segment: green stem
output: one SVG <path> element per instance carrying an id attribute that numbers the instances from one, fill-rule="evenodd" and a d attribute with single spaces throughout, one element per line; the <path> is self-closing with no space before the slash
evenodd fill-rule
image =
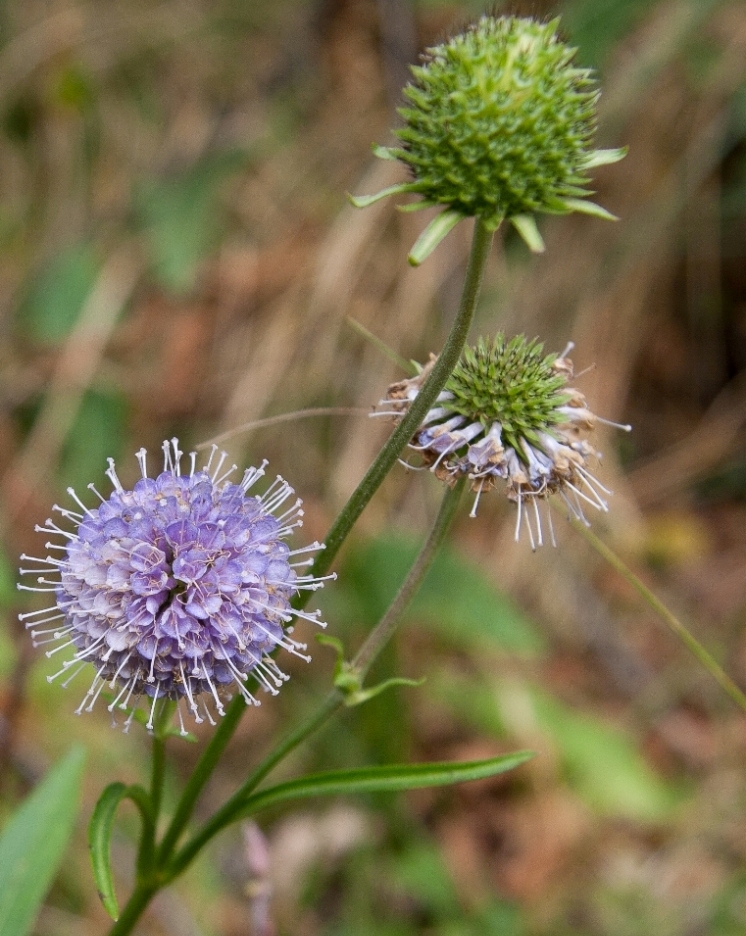
<path id="1" fill-rule="evenodd" d="M 352 662 L 352 667 L 359 675 L 361 682 L 384 647 L 388 643 L 399 624 L 403 614 L 419 588 L 441 546 L 450 527 L 465 486 L 465 478 L 461 478 L 453 488 L 447 489 L 434 524 L 426 541 L 399 590 L 385 614 L 370 633 Z"/>
<path id="2" fill-rule="evenodd" d="M 320 576 L 328 571 L 339 549 L 367 504 L 388 473 L 434 403 L 461 356 L 473 317 L 493 236 L 480 220 L 476 218 L 471 248 L 459 309 L 446 342 L 430 374 L 402 419 L 398 424 L 330 529 L 325 540 L 325 549 L 319 553 L 311 569 L 311 575 Z"/>
<path id="3" fill-rule="evenodd" d="M 707 649 L 696 639 L 684 625 L 626 565 L 614 552 L 580 521 L 571 518 L 571 523 L 585 538 L 590 544 L 638 593 L 643 599 L 687 648 L 737 705 L 746 711 L 746 696 L 724 671 Z"/>
<path id="4" fill-rule="evenodd" d="M 147 885 L 140 883 L 135 888 L 121 914 L 109 931 L 109 936 L 126 936 L 132 932 L 135 924 L 145 908 L 158 889 L 158 884 L 151 884 Z"/>
<path id="5" fill-rule="evenodd" d="M 351 529 L 415 432 L 440 393 L 463 351 L 475 310 L 494 233 L 476 218 L 471 247 L 459 309 L 445 344 L 429 376 L 405 415 L 396 427 L 362 480 L 333 524 L 325 540 L 325 549 L 319 553 L 309 572 L 315 576 L 321 576 L 327 572 Z M 165 868 L 185 828 L 200 794 L 232 736 L 245 710 L 245 701 L 238 693 L 227 707 L 216 731 L 189 779 L 156 856 L 155 868 Z M 146 893 L 140 885 L 136 888 L 110 936 L 122 936 L 129 932 L 151 897 L 166 881 L 162 881 Z M 178 872 L 172 861 L 170 878 L 174 877 L 192 859 L 199 849 L 191 847 L 196 838 L 180 852 L 179 860 L 190 847 L 187 863 L 180 860 Z M 282 758 L 308 735 L 299 736 L 290 735 L 282 754 Z M 310 592 L 303 592 L 293 607 L 301 609 L 310 596 Z M 129 920 L 127 929 L 117 928 L 125 917 Z M 260 767 L 252 776 L 262 779 Z M 274 759 L 267 771 L 278 761 Z"/>
<path id="6" fill-rule="evenodd" d="M 198 797 L 231 739 L 245 708 L 245 703 L 240 693 L 227 707 L 224 716 L 220 720 L 210 742 L 204 750 L 188 780 L 171 821 L 158 850 L 157 865 L 162 866 L 166 862 L 184 829 Z"/>
<path id="7" fill-rule="evenodd" d="M 325 540 L 325 548 L 318 555 L 309 573 L 314 576 L 322 576 L 328 571 L 342 544 L 362 512 L 437 398 L 461 355 L 473 317 L 493 236 L 480 220 L 476 218 L 467 269 L 459 309 L 443 349 L 433 369 L 404 417 L 396 427 L 364 477 L 333 524 Z M 159 860 L 166 859 L 177 842 L 200 793 L 235 729 L 245 708 L 244 699 L 238 694 L 226 708 L 226 713 L 188 782 L 160 849 Z M 294 607 L 301 609 L 312 593 L 304 591 Z"/>
<path id="8" fill-rule="evenodd" d="M 351 664 L 361 682 L 380 652 L 390 640 L 401 621 L 403 614 L 424 580 L 451 525 L 465 485 L 465 479 L 461 478 L 454 487 L 447 489 L 435 521 L 421 550 L 386 612 L 371 632 Z M 175 877 L 183 871 L 199 852 L 215 835 L 241 815 L 247 798 L 278 763 L 326 722 L 344 703 L 345 695 L 335 688 L 323 701 L 316 712 L 277 746 L 242 785 L 195 835 L 175 857 L 169 869 L 169 878 Z"/>
<path id="9" fill-rule="evenodd" d="M 153 740 L 150 794 L 148 800 L 149 805 L 147 821 L 143 821 L 140 842 L 137 859 L 137 871 L 140 878 L 146 877 L 152 869 L 155 859 L 155 839 L 162 798 L 162 794 L 165 771 L 165 739 L 154 733 Z"/>

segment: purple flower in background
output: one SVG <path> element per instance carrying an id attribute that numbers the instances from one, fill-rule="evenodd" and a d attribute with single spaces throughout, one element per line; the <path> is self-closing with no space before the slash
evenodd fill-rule
<path id="1" fill-rule="evenodd" d="M 62 536 L 65 543 L 45 545 L 59 553 L 42 559 L 23 555 L 22 559 L 42 563 L 42 568 L 20 570 L 31 575 L 52 569 L 58 578 L 38 577 L 39 586 L 18 586 L 30 591 L 46 591 L 54 594 L 55 606 L 21 615 L 36 644 L 57 643 L 46 655 L 71 654 L 49 681 L 65 674 L 65 687 L 88 662 L 95 666 L 95 676 L 77 712 L 90 711 L 105 687 L 112 693 L 109 711 L 132 709 L 124 725 L 127 730 L 142 695 L 150 699 L 150 730 L 158 698 L 176 700 L 183 734 L 182 698 L 198 724 L 204 715 L 214 724 L 208 703 L 223 715 L 223 700 L 236 688 L 248 704 L 260 704 L 245 684 L 250 677 L 273 695 L 287 678 L 270 655 L 279 646 L 304 659 L 305 646 L 290 637 L 294 615 L 322 625 L 317 612 L 307 613 L 291 609 L 291 598 L 301 590 L 322 588 L 323 581 L 295 571 L 313 560 L 301 556 L 323 548 L 319 543 L 291 551 L 284 540 L 302 521 L 301 499 L 289 503 L 295 491 L 279 476 L 260 497 L 247 493 L 264 474 L 264 467 L 247 469 L 238 484 L 229 480 L 238 467 L 223 470 L 226 454 L 214 447 L 204 468 L 196 469 L 196 452 L 189 455 L 189 470 L 182 474 L 182 454 L 176 439 L 163 443 L 164 468 L 156 478 L 148 478 L 144 448 L 137 455 L 142 475 L 130 492 L 122 487 L 111 459 L 106 473 L 115 488 L 107 500 L 89 485 L 101 503 L 91 510 L 68 488 L 82 512 L 54 508 L 74 524 L 74 532 L 63 530 L 50 520 L 37 530 Z"/>

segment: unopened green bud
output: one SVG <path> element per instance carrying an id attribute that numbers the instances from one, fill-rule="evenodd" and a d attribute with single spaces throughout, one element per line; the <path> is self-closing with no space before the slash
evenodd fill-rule
<path id="1" fill-rule="evenodd" d="M 566 213 L 577 210 L 603 217 L 613 216 L 587 199 L 588 168 L 620 159 L 625 154 L 620 150 L 592 150 L 599 90 L 591 71 L 572 64 L 576 50 L 562 42 L 557 35 L 558 21 L 541 23 L 529 18 L 483 17 L 474 27 L 425 53 L 423 64 L 412 69 L 414 81 L 403 90 L 410 105 L 399 110 L 406 124 L 396 132 L 401 146 L 375 149 L 378 157 L 401 160 L 410 170 L 414 179 L 371 197 L 354 200 L 361 206 L 387 194 L 410 191 L 423 197 L 412 209 L 442 204 L 447 210 L 436 219 L 412 252 L 412 262 L 420 262 L 459 220 L 476 215 L 490 229 L 495 230 L 505 218 L 510 220 L 533 251 L 544 249 L 534 218 L 535 212 Z"/>

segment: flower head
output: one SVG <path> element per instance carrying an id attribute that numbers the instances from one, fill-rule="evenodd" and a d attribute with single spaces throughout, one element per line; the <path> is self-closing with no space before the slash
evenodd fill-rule
<path id="1" fill-rule="evenodd" d="M 43 558 L 21 557 L 41 564 L 41 568 L 21 569 L 26 575 L 53 571 L 57 578 L 38 577 L 39 586 L 18 586 L 27 590 L 51 592 L 56 603 L 50 608 L 21 615 L 36 644 L 57 643 L 46 655 L 70 654 L 51 681 L 65 674 L 64 686 L 89 662 L 95 666 L 95 675 L 77 713 L 90 710 L 106 686 L 113 695 L 109 710 L 132 708 L 124 727 L 129 727 L 140 697 L 149 698 L 151 729 L 157 699 L 184 700 L 197 723 L 204 713 L 211 722 L 210 704 L 222 715 L 227 691 L 236 687 L 248 704 L 260 704 L 245 685 L 250 676 L 272 695 L 287 677 L 269 655 L 279 646 L 301 657 L 305 646 L 290 638 L 292 615 L 318 622 L 318 611 L 308 614 L 292 610 L 290 601 L 302 589 L 319 589 L 323 581 L 295 571 L 311 561 L 297 556 L 323 548 L 319 543 L 291 551 L 284 540 L 293 529 L 302 525 L 301 500 L 291 501 L 294 490 L 279 476 L 260 497 L 248 494 L 266 468 L 248 468 L 239 482 L 229 480 L 238 467 L 223 470 L 226 456 L 214 447 L 204 468 L 196 469 L 196 453 L 191 454 L 185 474 L 177 439 L 163 443 L 164 467 L 155 478 L 148 478 L 144 448 L 137 454 L 142 476 L 130 491 L 123 488 L 111 459 L 106 473 L 114 489 L 107 499 L 90 486 L 101 502 L 90 509 L 68 488 L 80 511 L 54 508 L 74 525 L 74 531 L 65 531 L 51 520 L 36 529 L 63 537 L 62 544 L 46 543 L 48 549 L 58 551 Z"/>
<path id="2" fill-rule="evenodd" d="M 558 21 L 543 23 L 528 18 L 484 16 L 467 31 L 427 51 L 420 66 L 412 68 L 414 80 L 403 91 L 410 105 L 399 110 L 406 124 L 395 132 L 402 145 L 375 149 L 378 157 L 401 160 L 410 170 L 414 180 L 352 201 L 360 207 L 386 195 L 407 192 L 419 194 L 423 200 L 412 208 L 440 205 L 446 209 L 428 228 L 411 252 L 410 261 L 418 264 L 459 220 L 469 216 L 478 216 L 489 229 L 495 230 L 505 218 L 511 220 L 532 251 L 544 249 L 534 218 L 535 212 L 564 213 L 579 211 L 611 218 L 607 211 L 586 200 L 589 168 L 623 158 L 622 150 L 595 150 L 591 147 L 597 124 L 596 110 L 599 92 L 591 71 L 572 64 L 576 50 L 563 43 L 557 35 Z"/>
<path id="3" fill-rule="evenodd" d="M 606 512 L 609 508 L 603 496 L 611 493 L 591 474 L 591 465 L 601 457 L 587 439 L 597 422 L 607 422 L 591 412 L 581 391 L 566 386 L 573 375 L 572 361 L 566 356 L 574 345 L 570 344 L 561 355 L 544 355 L 542 344 L 519 335 L 508 342 L 501 333 L 491 341 L 481 339 L 475 348 L 467 348 L 439 397 L 410 443 L 410 448 L 420 453 L 425 466 L 450 485 L 466 475 L 476 496 L 471 516 L 475 516 L 480 495 L 501 480 L 506 482 L 508 499 L 517 503 L 516 541 L 525 523 L 533 549 L 544 542 L 538 502 L 556 493 L 561 496 L 572 515 L 586 523 L 584 504 Z M 418 394 L 434 362 L 434 357 L 416 376 L 391 385 L 378 413 L 401 417 Z M 550 515 L 547 511 L 551 542 L 556 545 Z M 532 507 L 534 522 L 532 526 L 528 505 Z"/>

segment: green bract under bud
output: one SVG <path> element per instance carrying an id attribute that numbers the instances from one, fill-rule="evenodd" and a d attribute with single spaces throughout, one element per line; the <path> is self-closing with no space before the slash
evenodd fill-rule
<path id="1" fill-rule="evenodd" d="M 413 67 L 414 81 L 403 90 L 411 105 L 400 110 L 406 126 L 396 131 L 402 146 L 376 149 L 377 156 L 404 161 L 415 179 L 387 189 L 377 195 L 352 200 L 360 207 L 388 194 L 411 192 L 423 197 L 413 208 L 443 205 L 447 208 L 428 229 L 413 250 L 410 261 L 419 263 L 458 221 L 468 216 L 477 216 L 492 231 L 505 219 L 511 220 L 532 251 L 544 249 L 533 215 L 537 212 L 566 213 L 576 210 L 611 218 L 607 211 L 587 200 L 587 169 L 623 157 L 623 150 L 592 150 L 592 142 L 596 127 L 596 105 L 600 93 L 590 70 L 573 65 L 575 51 L 557 37 L 558 20 L 544 24 L 528 18 L 484 17 L 469 30 L 428 51 L 421 66 Z"/>

